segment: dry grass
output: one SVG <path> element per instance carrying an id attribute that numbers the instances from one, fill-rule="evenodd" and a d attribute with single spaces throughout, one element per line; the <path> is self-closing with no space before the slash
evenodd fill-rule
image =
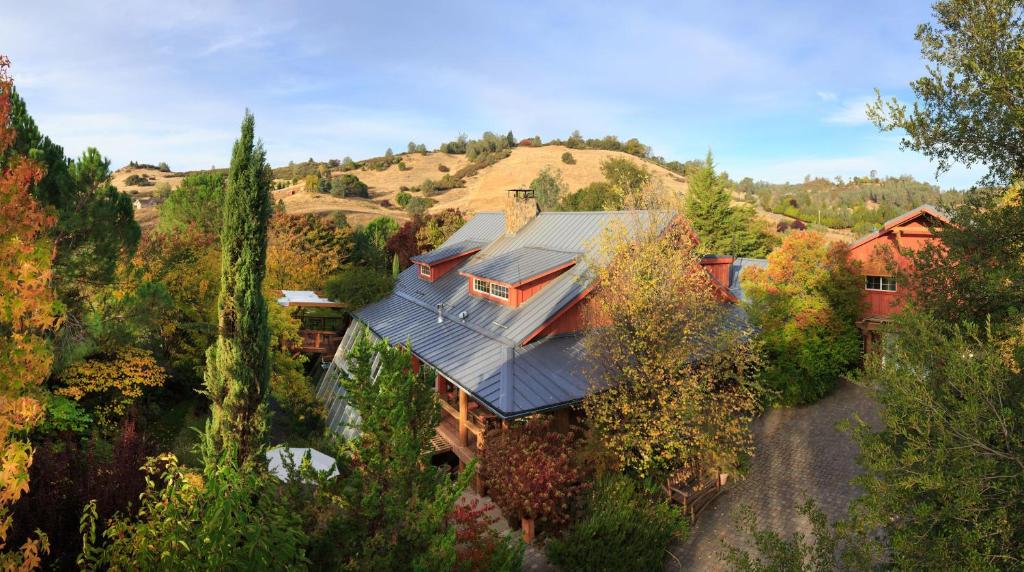
<path id="1" fill-rule="evenodd" d="M 573 166 L 561 162 L 561 154 L 569 149 L 561 146 L 545 146 L 537 148 L 523 147 L 514 149 L 510 156 L 466 179 L 466 187 L 449 190 L 433 197 L 439 203 L 430 209 L 432 213 L 447 208 L 458 208 L 471 213 L 502 209 L 506 189 L 525 188 L 546 167 L 559 170 L 570 191 L 574 191 L 591 183 L 604 180 L 599 165 L 608 158 L 621 157 L 643 165 L 654 173 L 657 184 L 667 191 L 677 194 L 685 192 L 686 184 L 682 177 L 658 166 L 622 152 L 594 150 L 570 150 L 577 162 Z M 287 212 L 297 214 L 343 211 L 348 215 L 350 222 L 358 224 L 380 215 L 388 215 L 403 221 L 408 218 L 404 212 L 395 208 L 386 208 L 379 205 L 380 201 L 387 200 L 393 205 L 397 205 L 396 196 L 402 186 L 414 187 L 429 179 L 438 180 L 445 174 L 437 170 L 439 164 L 447 165 L 451 174 L 470 163 L 463 155 L 432 153 L 404 155 L 404 161 L 410 169 L 401 172 L 396 164 L 385 171 L 357 170 L 351 172 L 370 187 L 370 199 L 339 198 L 303 191 L 301 183 L 275 192 L 275 199 L 283 199 Z"/>
<path id="2" fill-rule="evenodd" d="M 610 158 L 624 158 L 645 167 L 654 175 L 655 186 L 678 205 L 678 201 L 687 191 L 687 183 L 683 177 L 664 168 L 623 152 L 596 150 L 571 150 L 563 146 L 517 147 L 510 156 L 466 179 L 464 188 L 452 189 L 432 197 L 439 202 L 429 210 L 435 212 L 448 208 L 457 208 L 469 213 L 502 210 L 506 189 L 527 188 L 532 180 L 546 167 L 559 172 L 570 193 L 604 178 L 600 169 L 601 163 Z M 403 171 L 394 165 L 383 171 L 361 169 L 350 171 L 369 186 L 370 199 L 339 198 L 324 194 L 305 192 L 302 182 L 273 192 L 274 200 L 282 200 L 289 214 L 326 214 L 340 211 L 346 214 L 351 225 L 364 224 L 377 216 L 388 215 L 402 222 L 410 217 L 397 206 L 396 196 L 401 187 L 416 187 L 428 179 L 438 180 L 445 175 L 437 169 L 440 164 L 447 166 L 451 175 L 470 163 L 465 156 L 436 153 L 402 155 L 408 169 Z M 115 186 L 140 198 L 151 197 L 156 185 L 165 182 L 176 188 L 180 183 L 182 174 L 126 167 L 116 172 L 113 178 Z M 136 217 L 145 229 L 156 225 L 157 208 L 147 207 L 137 211 Z M 130 174 L 148 175 L 154 178 L 154 185 L 145 187 L 125 186 L 124 182 Z M 773 231 L 779 221 L 793 222 L 789 217 L 759 210 L 759 215 Z M 848 231 L 831 230 L 825 233 L 831 239 L 849 242 L 854 237 Z M 562 162 L 561 157 L 565 151 L 571 152 L 576 162 L 571 165 Z M 379 205 L 384 200 L 390 201 L 390 208 Z"/>
<path id="3" fill-rule="evenodd" d="M 112 184 L 120 190 L 129 193 L 135 198 L 146 198 L 151 197 L 157 186 L 166 182 L 173 190 L 178 187 L 184 175 L 183 173 L 163 172 L 155 169 L 124 167 L 112 173 Z M 124 182 L 132 175 L 146 176 L 152 181 L 153 185 L 143 186 L 128 185 Z"/>

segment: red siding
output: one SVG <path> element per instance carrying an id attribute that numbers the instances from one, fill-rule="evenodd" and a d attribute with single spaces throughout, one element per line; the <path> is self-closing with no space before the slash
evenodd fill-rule
<path id="1" fill-rule="evenodd" d="M 904 222 L 882 232 L 877 236 L 851 247 L 850 258 L 861 263 L 863 276 L 898 276 L 896 292 L 867 290 L 865 281 L 861 286 L 865 303 L 863 318 L 873 317 L 884 318 L 898 311 L 913 294 L 906 280 L 912 269 L 910 260 L 905 254 L 920 249 L 937 239 L 930 231 L 924 219 L 928 215 L 923 213 L 918 217 Z"/>
<path id="2" fill-rule="evenodd" d="M 700 262 L 701 266 L 725 288 L 729 288 L 729 272 L 731 265 L 735 260 L 735 257 L 703 257 Z"/>
<path id="3" fill-rule="evenodd" d="M 470 251 L 455 257 L 430 266 L 431 270 L 431 275 L 429 278 L 419 273 L 420 278 L 429 282 L 433 282 L 439 279 L 462 262 L 466 257 L 476 253 L 479 249 Z M 425 266 L 421 264 L 420 266 Z"/>
<path id="4" fill-rule="evenodd" d="M 543 287 L 562 274 L 572 265 L 570 264 L 553 272 L 539 277 L 531 281 L 515 286 L 505 283 L 488 280 L 488 282 L 498 284 L 508 288 L 508 300 L 506 301 L 496 297 L 480 293 L 473 289 L 473 281 L 475 277 L 467 275 L 467 286 L 468 290 L 471 295 L 492 300 L 498 303 L 504 304 L 514 307 L 518 307 L 531 297 L 540 291 Z"/>

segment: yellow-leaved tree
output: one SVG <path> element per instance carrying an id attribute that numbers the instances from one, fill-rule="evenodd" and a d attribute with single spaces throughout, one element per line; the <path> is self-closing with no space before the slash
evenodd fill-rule
<path id="1" fill-rule="evenodd" d="M 605 446 L 624 468 L 641 477 L 701 476 L 709 470 L 731 470 L 742 456 L 753 451 L 749 424 L 759 407 L 761 389 L 756 377 L 761 365 L 761 351 L 747 330 L 740 309 L 725 300 L 725 293 L 717 289 L 700 264 L 693 233 L 684 219 L 678 218 L 666 223 L 667 215 L 638 210 L 627 224 L 611 227 L 601 239 L 590 262 L 595 274 L 595 291 L 587 303 L 589 328 L 584 341 L 590 357 L 592 389 L 583 404 L 590 422 Z"/>
<path id="2" fill-rule="evenodd" d="M 24 435 L 43 418 L 43 410 L 39 398 L 43 391 L 41 384 L 49 374 L 53 356 L 43 334 L 56 325 L 57 306 L 50 284 L 54 247 L 47 234 L 56 220 L 33 199 L 31 188 L 43 175 L 42 169 L 28 157 L 18 154 L 12 147 L 16 134 L 10 119 L 13 82 L 8 74 L 9 60 L 0 54 L 0 357 L 0 497 L 0 570 L 30 570 L 39 567 L 40 557 L 49 549 L 45 535 L 29 540 L 16 550 L 6 550 L 7 533 L 12 523 L 10 508 L 29 488 L 28 469 L 32 462 L 33 450 Z"/>
<path id="3" fill-rule="evenodd" d="M 64 387 L 58 388 L 55 393 L 78 401 L 89 400 L 97 401 L 95 410 L 100 424 L 108 426 L 127 413 L 129 407 L 143 395 L 145 388 L 162 386 L 167 379 L 167 375 L 148 350 L 127 347 L 120 349 L 113 354 L 94 356 L 76 363 L 65 370 L 60 377 Z"/>

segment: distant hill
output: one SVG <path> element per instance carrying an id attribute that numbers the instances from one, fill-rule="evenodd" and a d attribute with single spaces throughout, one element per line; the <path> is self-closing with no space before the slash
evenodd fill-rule
<path id="1" fill-rule="evenodd" d="M 620 157 L 646 166 L 665 189 L 680 193 L 685 193 L 686 185 L 684 177 L 662 167 L 629 154 L 615 151 L 571 149 L 556 144 L 537 147 L 516 147 L 508 156 L 466 178 L 463 187 L 450 189 L 432 197 L 439 202 L 429 210 L 433 212 L 447 208 L 457 208 L 467 212 L 502 210 L 506 189 L 525 188 L 545 167 L 559 171 L 570 192 L 604 179 L 599 166 L 607 158 Z M 433 152 L 403 154 L 402 160 L 407 170 L 401 170 L 397 164 L 381 171 L 365 168 L 346 171 L 356 176 L 370 187 L 370 198 L 339 198 L 319 193 L 306 192 L 302 181 L 274 192 L 275 199 L 282 199 L 287 212 L 296 214 L 344 211 L 355 224 L 385 214 L 403 220 L 409 216 L 397 206 L 397 195 L 402 187 L 416 187 L 428 179 L 438 180 L 445 174 L 437 168 L 442 164 L 451 174 L 470 164 L 465 155 Z M 565 164 L 560 158 L 565 151 L 571 152 L 576 164 Z M 391 204 L 391 208 L 380 206 L 385 199 Z M 340 169 L 333 169 L 332 175 L 342 174 Z"/>
<path id="2" fill-rule="evenodd" d="M 599 167 L 608 158 L 622 158 L 644 166 L 653 174 L 657 186 L 674 198 L 682 198 L 688 187 L 679 165 L 669 165 L 659 158 L 645 159 L 623 151 L 570 148 L 556 143 L 540 146 L 522 145 L 494 155 L 491 162 L 473 162 L 463 153 L 417 152 L 396 154 L 392 164 L 380 157 L 361 161 L 357 168 L 342 169 L 339 160 L 328 163 L 306 162 L 275 168 L 274 200 L 283 202 L 286 212 L 294 214 L 326 214 L 343 211 L 352 224 L 363 224 L 378 216 L 387 215 L 402 221 L 410 217 L 397 203 L 397 195 L 404 188 L 415 188 L 428 180 L 439 181 L 443 176 L 469 171 L 461 186 L 431 196 L 437 203 L 430 208 L 430 213 L 453 207 L 468 213 L 502 210 L 507 189 L 527 187 L 545 167 L 559 172 L 570 193 L 604 178 Z M 754 183 L 747 179 L 734 185 L 734 202 L 754 204 L 767 226 L 774 229 L 780 222 L 790 223 L 799 218 L 807 222 L 815 222 L 806 212 L 810 205 L 836 204 L 834 185 L 827 188 L 819 181 L 807 186 Z M 161 198 L 154 195 L 163 183 L 174 190 L 187 173 L 167 172 L 148 165 L 129 165 L 113 173 L 113 184 L 141 201 L 135 216 L 146 229 L 155 225 Z M 369 198 L 340 198 L 324 193 L 306 192 L 302 176 L 325 171 L 336 177 L 346 172 L 355 175 L 369 187 Z M 902 207 L 908 196 L 903 193 L 882 193 L 882 206 L 868 204 L 863 208 L 868 210 L 885 208 L 885 212 Z M 837 224 L 838 228 L 818 227 L 832 239 L 850 241 L 858 234 Z M 572 153 L 574 164 L 567 164 L 561 160 L 564 152 Z M 890 205 L 885 201 L 898 195 L 900 205 Z M 788 205 L 794 194 L 800 209 Z M 927 196 L 936 189 L 925 186 Z M 922 195 L 911 193 L 914 200 Z M 833 220 L 824 221 L 827 227 Z"/>

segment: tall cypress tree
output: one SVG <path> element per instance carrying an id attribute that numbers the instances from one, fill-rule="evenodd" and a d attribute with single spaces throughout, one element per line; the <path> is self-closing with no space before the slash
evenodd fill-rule
<path id="1" fill-rule="evenodd" d="M 247 111 L 241 127 L 241 137 L 235 142 L 223 206 L 221 286 L 218 302 L 219 324 L 218 340 L 207 350 L 206 391 L 211 400 L 211 417 L 206 428 L 204 451 L 207 463 L 214 463 L 231 453 L 240 465 L 248 464 L 262 449 L 266 432 L 266 399 L 270 372 L 269 343 L 270 339 L 266 304 L 262 289 L 266 268 L 267 228 L 272 209 L 270 195 L 271 172 L 261 142 L 254 141 L 254 116 Z"/>

